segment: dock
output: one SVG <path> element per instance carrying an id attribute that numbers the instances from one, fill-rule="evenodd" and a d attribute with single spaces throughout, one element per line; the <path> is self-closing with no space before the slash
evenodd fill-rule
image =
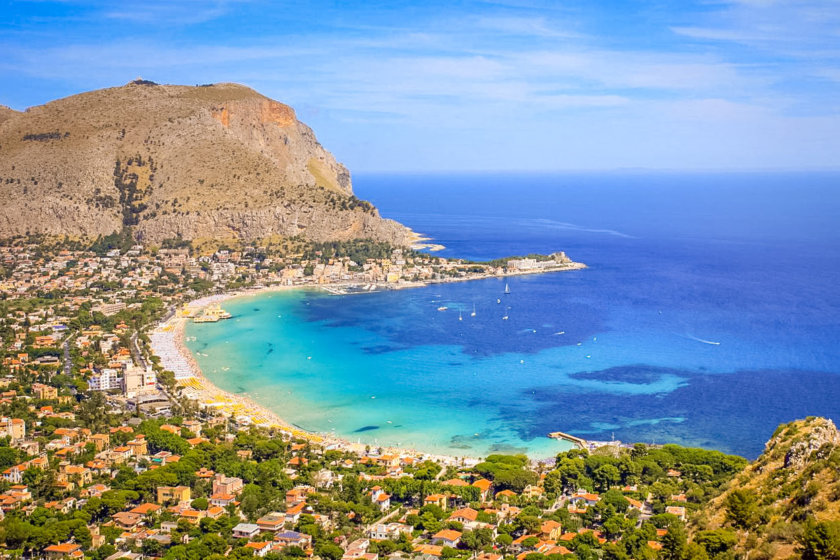
<path id="1" fill-rule="evenodd" d="M 559 431 L 555 431 L 548 434 L 549 438 L 567 441 L 572 443 L 576 445 L 582 449 L 588 449 L 588 442 L 584 439 Z"/>

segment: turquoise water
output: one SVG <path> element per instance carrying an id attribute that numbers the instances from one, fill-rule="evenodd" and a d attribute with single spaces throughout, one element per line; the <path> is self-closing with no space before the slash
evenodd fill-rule
<path id="1" fill-rule="evenodd" d="M 535 456 L 549 456 L 562 448 L 544 435 L 557 429 L 592 439 L 684 443 L 755 456 L 778 423 L 811 414 L 836 416 L 840 399 L 840 239 L 835 223 L 840 211 L 838 175 L 612 175 L 602 176 L 375 176 L 356 178 L 356 191 L 383 212 L 448 246 L 443 255 L 481 258 L 563 249 L 590 269 L 508 279 L 512 294 L 502 295 L 505 280 L 495 279 L 390 292 L 337 297 L 317 291 L 278 292 L 228 301 L 224 307 L 236 316 L 229 322 L 189 326 L 190 346 L 207 376 L 223 389 L 246 394 L 302 428 L 374 444 L 407 446 L 433 452 L 477 456 L 493 451 L 525 451 Z"/>

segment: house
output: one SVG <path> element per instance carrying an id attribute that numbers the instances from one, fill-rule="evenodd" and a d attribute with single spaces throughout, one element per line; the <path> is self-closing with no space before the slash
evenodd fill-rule
<path id="1" fill-rule="evenodd" d="M 260 527 L 256 524 L 248 523 L 239 523 L 232 529 L 232 533 L 233 537 L 238 538 L 243 538 L 250 539 L 258 535 L 260 531 Z"/>
<path id="2" fill-rule="evenodd" d="M 534 550 L 532 548 L 528 547 L 524 544 L 526 540 L 533 539 L 538 539 L 537 535 L 526 533 L 515 539 L 512 543 L 513 550 L 518 551 L 528 550 L 530 551 Z"/>
<path id="3" fill-rule="evenodd" d="M 183 427 L 193 434 L 197 437 L 201 437 L 202 427 L 201 422 L 194 420 L 185 420 L 183 423 Z"/>
<path id="4" fill-rule="evenodd" d="M 554 520 L 547 520 L 542 523 L 540 531 L 540 536 L 546 539 L 555 541 L 561 536 L 562 532 L 562 527 L 560 523 Z"/>
<path id="5" fill-rule="evenodd" d="M 442 546 L 426 544 L 419 544 L 414 546 L 413 552 L 421 556 L 426 556 L 441 557 L 443 548 Z"/>
<path id="6" fill-rule="evenodd" d="M 162 504 L 173 502 L 177 503 L 184 502 L 189 502 L 191 498 L 191 490 L 189 486 L 163 487 L 157 487 L 157 503 Z"/>
<path id="7" fill-rule="evenodd" d="M 268 541 L 264 542 L 252 542 L 246 543 L 245 548 L 252 550 L 255 557 L 263 557 L 267 555 L 272 549 L 272 543 Z"/>
<path id="8" fill-rule="evenodd" d="M 228 477 L 221 473 L 216 473 L 213 481 L 212 494 L 217 494 L 221 493 L 226 494 L 231 494 L 235 496 L 239 494 L 244 486 L 243 480 L 241 478 L 233 477 Z"/>
<path id="9" fill-rule="evenodd" d="M 212 519 L 218 519 L 227 512 L 224 508 L 217 506 L 211 506 L 205 511 L 205 517 L 208 517 Z"/>
<path id="10" fill-rule="evenodd" d="M 284 548 L 288 546 L 296 546 L 304 550 L 311 546 L 312 540 L 310 535 L 305 534 L 294 531 L 286 531 L 277 534 L 274 539 L 275 543 L 279 543 L 280 547 Z"/>
<path id="11" fill-rule="evenodd" d="M 236 496 L 232 494 L 228 493 L 214 493 L 210 498 L 210 503 L 215 506 L 220 507 L 225 507 L 235 502 Z"/>
<path id="12" fill-rule="evenodd" d="M 4 418 L 0 418 L 0 437 L 10 437 L 13 441 L 17 441 L 25 439 L 26 433 L 26 426 L 24 420 L 16 418 L 2 417 Z"/>
<path id="13" fill-rule="evenodd" d="M 63 543 L 49 546 L 44 549 L 47 560 L 73 558 L 83 558 L 83 553 L 80 545 L 73 543 Z"/>
<path id="14" fill-rule="evenodd" d="M 126 444 L 131 450 L 132 454 L 136 457 L 143 456 L 148 454 L 148 447 L 144 436 L 138 436 L 132 440 L 127 442 Z"/>
<path id="15" fill-rule="evenodd" d="M 145 517 L 150 517 L 156 513 L 161 510 L 161 506 L 151 503 L 144 503 L 130 510 L 130 513 L 136 514 Z"/>
<path id="16" fill-rule="evenodd" d="M 33 391 L 38 399 L 43 400 L 50 400 L 58 398 L 58 389 L 54 387 L 47 385 L 39 383 L 34 383 L 32 386 Z"/>
<path id="17" fill-rule="evenodd" d="M 180 518 L 185 520 L 189 522 L 196 526 L 205 515 L 205 512 L 193 509 L 185 509 L 180 513 Z"/>
<path id="18" fill-rule="evenodd" d="M 517 496 L 517 494 L 512 491 L 508 489 L 495 493 L 495 500 L 508 500 Z"/>
<path id="19" fill-rule="evenodd" d="M 436 505 L 442 508 L 442 509 L 446 509 L 448 500 L 448 496 L 441 494 L 431 494 L 424 499 L 424 505 Z"/>
<path id="20" fill-rule="evenodd" d="M 288 463 L 289 466 L 294 469 L 297 469 L 308 464 L 308 459 L 303 457 L 295 456 Z"/>
<path id="21" fill-rule="evenodd" d="M 271 512 L 258 519 L 256 523 L 259 527 L 261 531 L 276 533 L 283 529 L 286 519 L 286 515 L 279 512 Z"/>
<path id="22" fill-rule="evenodd" d="M 411 535 L 412 531 L 412 527 L 401 523 L 389 523 L 385 524 L 382 523 L 373 525 L 369 528 L 367 536 L 373 540 L 398 540 L 401 534 Z"/>
<path id="23" fill-rule="evenodd" d="M 682 521 L 686 521 L 686 508 L 683 506 L 667 506 L 665 509 L 665 513 L 674 515 L 678 517 Z"/>
<path id="24" fill-rule="evenodd" d="M 449 529 L 444 529 L 439 531 L 432 536 L 432 543 L 437 545 L 448 546 L 454 548 L 458 546 L 462 533 L 458 531 Z"/>
<path id="25" fill-rule="evenodd" d="M 142 523 L 143 517 L 141 515 L 129 512 L 117 512 L 112 517 L 117 526 L 124 529 L 135 529 Z"/>
<path id="26" fill-rule="evenodd" d="M 522 494 L 526 497 L 532 499 L 538 499 L 544 497 L 544 491 L 541 487 L 533 485 L 529 485 L 524 488 Z"/>
<path id="27" fill-rule="evenodd" d="M 291 525 L 296 524 L 306 505 L 305 502 L 302 502 L 288 509 L 285 514 L 286 523 Z"/>
<path id="28" fill-rule="evenodd" d="M 111 460 L 115 463 L 119 464 L 124 463 L 132 456 L 132 449 L 127 446 L 117 446 L 111 450 L 109 456 Z"/>
<path id="29" fill-rule="evenodd" d="M 365 557 L 371 542 L 367 539 L 357 539 L 349 544 L 346 548 L 341 560 L 356 560 Z"/>
<path id="30" fill-rule="evenodd" d="M 287 507 L 291 507 L 300 503 L 306 501 L 308 495 L 315 491 L 314 489 L 308 486 L 296 486 L 286 492 L 285 501 Z"/>
<path id="31" fill-rule="evenodd" d="M 203 480 L 209 479 L 213 478 L 215 474 L 213 470 L 206 469 L 204 466 L 195 472 L 196 477 Z"/>
<path id="32" fill-rule="evenodd" d="M 570 498 L 570 502 L 579 506 L 583 505 L 587 506 L 593 506 L 600 500 L 600 496 L 598 494 L 582 492 L 581 493 L 577 493 Z"/>
<path id="33" fill-rule="evenodd" d="M 472 486 L 479 488 L 481 495 L 481 501 L 487 501 L 491 493 L 492 484 L 489 480 L 485 479 L 480 479 L 473 482 Z"/>
<path id="34" fill-rule="evenodd" d="M 98 452 L 108 448 L 110 444 L 110 436 L 107 434 L 95 434 L 90 437 L 90 441 L 94 443 L 96 451 Z"/>
<path id="35" fill-rule="evenodd" d="M 468 507 L 462 508 L 455 511 L 449 516 L 448 521 L 455 521 L 464 524 L 468 524 L 477 521 L 478 511 Z"/>
<path id="36" fill-rule="evenodd" d="M 390 507 L 390 496 L 386 493 L 382 492 L 378 492 L 375 497 L 372 496 L 374 504 L 382 511 L 387 511 Z"/>
<path id="37" fill-rule="evenodd" d="M 92 482 L 92 472 L 88 468 L 75 465 L 62 464 L 59 479 L 61 481 L 70 481 L 75 483 L 79 486 L 86 486 Z"/>

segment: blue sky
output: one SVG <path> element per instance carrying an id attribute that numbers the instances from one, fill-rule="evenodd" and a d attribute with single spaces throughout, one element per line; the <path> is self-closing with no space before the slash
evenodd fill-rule
<path id="1" fill-rule="evenodd" d="M 322 143 L 353 171 L 600 170 L 634 167 L 665 169 L 810 169 L 840 167 L 840 2 L 833 0 L 540 1 L 534 0 L 391 2 L 228 0 L 219 2 L 136 0 L 93 2 L 33 0 L 0 4 L 0 103 L 19 110 L 82 91 L 123 84 L 139 76 L 162 83 L 195 84 L 225 81 L 241 82 L 294 107 L 300 119 L 312 126 Z"/>

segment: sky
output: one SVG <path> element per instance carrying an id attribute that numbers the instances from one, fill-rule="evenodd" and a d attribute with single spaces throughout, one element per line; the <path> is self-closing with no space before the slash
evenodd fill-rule
<path id="1" fill-rule="evenodd" d="M 18 110 L 88 90 L 122 85 L 138 77 L 171 84 L 242 83 L 295 108 L 299 118 L 313 128 L 322 144 L 354 172 L 530 171 L 645 169 L 691 170 L 840 169 L 840 3 L 836 0 L 574 0 L 400 1 L 124 0 L 107 2 L 66 0 L 0 1 L 0 103 Z"/>

